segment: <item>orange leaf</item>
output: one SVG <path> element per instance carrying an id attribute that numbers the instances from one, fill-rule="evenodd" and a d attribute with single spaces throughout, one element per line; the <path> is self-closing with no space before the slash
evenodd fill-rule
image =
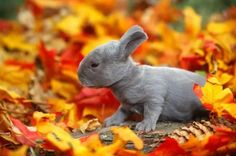
<path id="1" fill-rule="evenodd" d="M 15 150 L 3 149 L 0 150 L 0 155 L 3 156 L 27 156 L 27 154 L 28 146 L 24 145 Z"/>
<path id="2" fill-rule="evenodd" d="M 201 16 L 198 15 L 192 8 L 188 7 L 184 9 L 184 13 L 185 17 L 184 21 L 185 25 L 185 30 L 187 34 L 194 36 L 198 35 L 199 31 L 200 33 L 201 27 Z"/>
<path id="3" fill-rule="evenodd" d="M 236 142 L 236 131 L 230 130 L 232 129 L 224 128 L 218 128 L 217 130 L 216 128 L 216 133 L 213 135 L 209 137 L 208 142 L 205 146 L 205 148 L 211 151 L 216 151 L 217 148 L 221 147 L 230 143 L 231 142 Z"/>
<path id="4" fill-rule="evenodd" d="M 132 131 L 127 127 L 113 127 L 111 128 L 112 132 L 117 136 L 115 137 L 119 137 L 117 138 L 126 142 L 131 141 L 133 142 L 136 149 L 141 150 L 143 147 L 143 141 Z"/>

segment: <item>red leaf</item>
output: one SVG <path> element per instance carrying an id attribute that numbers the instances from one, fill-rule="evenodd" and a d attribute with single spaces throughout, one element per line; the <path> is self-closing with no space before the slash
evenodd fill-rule
<path id="1" fill-rule="evenodd" d="M 71 45 L 65 49 L 61 56 L 61 63 L 64 64 L 71 64 L 77 68 L 80 62 L 83 58 L 83 56 L 80 52 L 82 45 L 79 44 L 79 43 L 75 43 Z"/>
<path id="2" fill-rule="evenodd" d="M 228 128 L 223 127 L 220 127 L 216 128 L 216 133 L 214 135 L 210 136 L 209 140 L 208 138 L 208 142 L 205 146 L 205 148 L 211 151 L 214 151 L 220 147 L 224 146 L 230 143 L 231 142 L 235 142 L 236 140 L 236 131 L 233 130 Z"/>
<path id="3" fill-rule="evenodd" d="M 33 70 L 35 69 L 35 64 L 34 63 L 30 63 L 14 60 L 6 60 L 4 63 L 7 65 L 18 66 L 22 68 L 22 69 L 26 69 Z"/>
<path id="4" fill-rule="evenodd" d="M 13 121 L 14 126 L 16 126 L 22 134 L 16 134 L 15 136 L 17 141 L 18 141 L 23 144 L 30 146 L 35 146 L 36 140 L 37 140 L 41 139 L 40 135 L 35 131 L 30 131 L 21 121 L 17 119 L 11 118 L 12 123 Z"/>
<path id="5" fill-rule="evenodd" d="M 55 50 L 47 50 L 43 42 L 41 42 L 39 46 L 39 56 L 42 62 L 45 72 L 46 72 L 47 80 L 49 80 L 53 77 L 56 72 L 56 63 L 55 58 L 56 54 Z"/>
<path id="6" fill-rule="evenodd" d="M 203 94 L 201 88 L 198 84 L 194 84 L 193 89 L 194 92 L 199 99 L 202 98 Z"/>
<path id="7" fill-rule="evenodd" d="M 195 54 L 189 54 L 191 55 L 181 56 L 180 59 L 180 67 L 187 70 L 193 71 L 197 70 L 201 70 L 204 69 L 203 62 L 204 62 L 204 58 Z"/>
<path id="8" fill-rule="evenodd" d="M 147 156 L 177 156 L 182 155 L 180 156 L 187 155 L 185 151 L 181 148 L 176 140 L 172 138 L 168 138 L 168 136 L 163 143 Z"/>
<path id="9" fill-rule="evenodd" d="M 43 12 L 43 8 L 37 4 L 34 0 L 26 0 L 26 4 L 27 6 L 36 17 L 39 16 L 41 16 Z"/>
<path id="10" fill-rule="evenodd" d="M 95 106 L 103 104 L 106 105 L 118 106 L 119 104 L 119 102 L 115 97 L 110 89 L 104 88 L 97 89 L 89 88 L 83 88 L 79 94 L 75 96 L 75 97 L 74 101 L 79 105 L 87 106 L 90 105 L 95 105 Z"/>
<path id="11" fill-rule="evenodd" d="M 0 32 L 6 32 L 11 30 L 12 28 L 13 27 L 11 22 L 3 20 L 0 20 Z"/>

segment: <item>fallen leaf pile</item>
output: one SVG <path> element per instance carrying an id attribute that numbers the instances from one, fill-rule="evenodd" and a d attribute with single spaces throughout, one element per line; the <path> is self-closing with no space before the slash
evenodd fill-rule
<path id="1" fill-rule="evenodd" d="M 164 155 L 166 156 L 183 155 L 188 155 L 195 156 L 199 155 L 203 156 L 214 155 L 232 155 L 236 150 L 236 131 L 235 127 L 236 121 L 236 113 L 235 115 L 236 108 L 236 104 L 234 100 L 233 94 L 228 87 L 224 89 L 221 83 L 214 77 L 209 77 L 204 87 L 195 84 L 194 91 L 200 99 L 204 107 L 212 113 L 216 115 L 208 122 L 203 124 L 195 122 L 188 127 L 182 128 L 173 133 L 176 135 L 171 135 L 158 147 L 149 155 L 153 156 Z M 213 118 L 221 118 L 221 122 L 219 122 Z M 181 140 L 180 135 L 184 138 Z M 183 131 L 181 135 L 181 130 Z"/>
<path id="2" fill-rule="evenodd" d="M 204 28 L 202 24 L 202 18 L 192 7 L 187 7 L 182 10 L 175 8 L 170 0 L 161 0 L 156 5 L 137 3 L 132 12 L 127 16 L 124 8 L 119 7 L 126 2 L 118 3 L 114 0 L 108 0 L 104 2 L 97 0 L 92 1 L 86 0 L 26 0 L 25 5 L 20 8 L 16 21 L 0 20 L 0 144 L 1 148 L 0 155 L 8 156 L 15 155 L 45 155 L 49 154 L 60 155 L 66 154 L 75 156 L 80 155 L 88 156 L 92 155 L 99 156 L 103 155 L 132 156 L 146 155 L 155 156 L 163 155 L 167 156 L 174 155 L 225 155 L 236 151 L 236 105 L 235 101 L 236 89 L 236 8 L 232 6 L 223 12 L 212 16 Z M 81 60 L 96 46 L 112 39 L 118 39 L 133 24 L 140 24 L 148 34 L 149 38 L 133 55 L 134 59 L 142 64 L 175 66 L 209 76 L 206 85 L 202 87 L 195 85 L 193 89 L 206 109 L 212 112 L 210 122 L 215 130 L 199 138 L 193 135 L 183 142 L 180 142 L 176 139 L 168 137 L 163 143 L 152 152 L 147 154 L 142 153 L 143 143 L 128 127 L 117 127 L 111 128 L 115 138 L 111 144 L 106 145 L 100 141 L 99 134 L 95 133 L 85 138 L 76 138 L 72 135 L 72 131 L 80 131 L 84 133 L 100 128 L 104 119 L 112 114 L 118 108 L 119 103 L 110 90 L 105 88 L 98 89 L 84 88 L 79 84 L 77 76 L 77 68 Z M 184 31 L 178 31 L 172 28 L 171 24 L 182 20 L 184 27 Z M 128 150 L 125 146 L 128 142 L 133 142 L 135 150 Z"/>

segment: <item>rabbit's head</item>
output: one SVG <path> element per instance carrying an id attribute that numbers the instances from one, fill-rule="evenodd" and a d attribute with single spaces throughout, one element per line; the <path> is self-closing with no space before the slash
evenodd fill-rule
<path id="1" fill-rule="evenodd" d="M 111 41 L 97 47 L 86 56 L 81 62 L 79 66 L 78 73 L 79 79 L 82 85 L 89 87 L 108 87 L 120 80 L 126 75 L 129 74 L 129 69 L 134 65 L 129 57 L 132 52 L 142 43 L 147 39 L 147 35 L 140 26 L 137 25 L 132 27 L 122 36 L 120 40 L 116 41 Z"/>

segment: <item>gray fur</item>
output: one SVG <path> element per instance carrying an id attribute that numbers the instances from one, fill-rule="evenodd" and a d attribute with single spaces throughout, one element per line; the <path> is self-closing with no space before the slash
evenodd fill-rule
<path id="1" fill-rule="evenodd" d="M 140 26 L 133 26 L 123 35 L 119 41 L 111 41 L 94 49 L 81 63 L 79 67 L 78 74 L 81 84 L 90 87 L 110 87 L 121 103 L 119 109 L 110 117 L 105 120 L 105 125 L 107 126 L 119 124 L 123 123 L 126 118 L 133 112 L 143 114 L 144 119 L 136 125 L 136 130 L 143 130 L 147 131 L 154 130 L 156 125 L 157 120 L 173 120 L 182 121 L 191 120 L 195 112 L 203 110 L 202 106 L 199 100 L 192 91 L 194 83 L 196 83 L 202 86 L 205 84 L 205 78 L 199 75 L 182 69 L 166 67 L 153 67 L 145 65 L 137 65 L 129 56 L 135 49 L 147 39 L 147 35 Z"/>

